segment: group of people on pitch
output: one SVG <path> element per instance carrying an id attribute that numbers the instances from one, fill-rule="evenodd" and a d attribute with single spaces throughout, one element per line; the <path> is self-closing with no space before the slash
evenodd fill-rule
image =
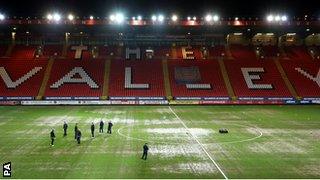
<path id="1" fill-rule="evenodd" d="M 74 129 L 74 139 L 78 141 L 77 142 L 79 145 L 81 141 L 82 134 L 79 128 L 78 127 L 78 123 L 76 123 Z M 50 133 L 51 142 L 51 146 L 54 146 L 54 141 L 56 137 L 55 135 L 55 131 L 53 128 Z M 63 128 L 64 132 L 63 136 L 66 137 L 67 135 L 67 133 L 68 125 L 66 121 L 64 121 Z M 101 120 L 99 124 L 99 133 L 103 133 L 104 129 L 104 122 Z M 108 128 L 107 133 L 111 134 L 112 132 L 112 128 L 113 124 L 110 120 L 108 123 Z M 93 139 L 94 136 L 95 128 L 95 124 L 92 122 L 90 129 L 91 131 L 91 135 Z"/>
<path id="2" fill-rule="evenodd" d="M 82 136 L 80 129 L 78 127 L 78 123 L 76 123 L 74 129 L 74 139 L 76 139 L 78 144 L 80 144 L 81 140 L 81 136 Z M 141 158 L 141 159 L 146 160 L 147 158 L 149 148 L 146 142 L 143 147 L 143 154 Z M 55 138 L 56 138 L 54 129 L 52 129 L 50 133 L 51 141 L 51 146 L 54 146 L 54 142 Z M 67 133 L 68 125 L 66 121 L 64 121 L 63 128 L 64 132 L 63 136 L 66 137 L 67 135 Z M 103 133 L 104 129 L 104 122 L 101 120 L 99 124 L 99 133 Z M 111 134 L 112 132 L 112 128 L 113 124 L 110 120 L 108 123 L 108 128 L 107 133 Z M 92 123 L 90 128 L 91 130 L 91 134 L 92 138 L 94 138 L 95 126 L 93 122 Z"/>

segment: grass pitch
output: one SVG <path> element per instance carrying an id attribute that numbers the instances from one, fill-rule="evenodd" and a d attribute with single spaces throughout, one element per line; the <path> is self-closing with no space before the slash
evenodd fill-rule
<path id="1" fill-rule="evenodd" d="M 41 106 L 29 107 L 16 106 L 14 107 L 0 107 L 0 162 L 12 162 L 13 178 L 224 178 L 223 174 L 229 178 L 320 178 L 320 106 L 174 106 L 170 108 L 166 106 L 68 106 L 45 107 Z M 114 125 L 112 134 L 98 134 L 98 122 L 102 119 L 107 123 L 110 119 Z M 73 129 L 77 121 L 83 134 L 82 145 L 77 145 L 74 139 Z M 150 149 L 147 161 L 141 160 L 142 146 L 147 141 Z M 51 128 L 55 128 L 57 137 L 54 147 L 49 146 L 50 142 L 49 135 Z M 90 138 L 90 122 L 96 122 L 96 138 Z M 68 136 L 63 138 L 62 121 L 67 121 L 69 125 Z M 219 127 L 229 129 L 229 134 L 218 134 Z"/>

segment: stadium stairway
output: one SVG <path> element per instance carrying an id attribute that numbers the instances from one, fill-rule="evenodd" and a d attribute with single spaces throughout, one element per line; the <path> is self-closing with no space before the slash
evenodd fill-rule
<path id="1" fill-rule="evenodd" d="M 54 62 L 54 58 L 50 57 L 47 65 L 46 68 L 42 83 L 41 84 L 38 94 L 36 98 L 36 100 L 41 100 L 43 97 L 47 86 L 48 80 L 49 80 L 52 68 Z"/>
<path id="2" fill-rule="evenodd" d="M 285 59 L 288 59 L 288 56 L 283 46 L 279 46 L 278 49 L 280 54 L 280 58 L 281 57 Z"/>
<path id="3" fill-rule="evenodd" d="M 164 84 L 166 96 L 168 100 L 171 100 L 173 98 L 172 95 L 170 84 L 169 74 L 168 65 L 167 59 L 163 59 L 162 62 L 162 66 L 164 78 Z"/>
<path id="4" fill-rule="evenodd" d="M 175 46 L 174 45 L 171 49 L 171 58 L 173 59 L 177 59 L 177 47 Z"/>
<path id="5" fill-rule="evenodd" d="M 218 61 L 219 65 L 222 75 L 225 85 L 226 86 L 229 97 L 233 100 L 235 100 L 238 98 L 235 95 L 234 91 L 229 78 L 224 62 L 222 58 L 219 58 Z"/>
<path id="6" fill-rule="evenodd" d="M 103 82 L 104 80 L 103 86 L 103 90 L 102 94 L 101 99 L 106 100 L 108 98 L 109 88 L 109 80 L 110 74 L 111 60 L 112 60 L 111 58 L 107 58 L 105 61 L 105 68 Z"/>
<path id="7" fill-rule="evenodd" d="M 299 97 L 296 91 L 289 80 L 286 73 L 285 72 L 278 58 L 274 58 L 274 60 L 273 60 L 278 70 L 279 71 L 282 78 L 285 83 L 285 84 L 292 96 L 296 98 L 297 99 L 301 99 L 301 97 Z"/>
<path id="8" fill-rule="evenodd" d="M 230 48 L 228 44 L 225 45 L 226 58 L 229 59 L 234 59 L 231 52 Z"/>
<path id="9" fill-rule="evenodd" d="M 63 46 L 62 53 L 62 57 L 65 58 L 67 57 L 68 50 L 69 46 L 66 42 Z"/>

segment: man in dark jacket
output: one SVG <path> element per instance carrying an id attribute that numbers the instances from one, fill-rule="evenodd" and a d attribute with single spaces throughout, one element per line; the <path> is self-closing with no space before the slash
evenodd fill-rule
<path id="1" fill-rule="evenodd" d="M 54 146 L 54 142 L 55 136 L 54 129 L 52 129 L 50 133 L 51 142 L 51 146 Z"/>
<path id="2" fill-rule="evenodd" d="M 112 133 L 111 130 L 113 125 L 111 121 L 109 121 L 108 124 L 108 128 L 107 133 L 111 134 Z"/>
<path id="3" fill-rule="evenodd" d="M 95 127 L 94 123 L 92 121 L 91 127 L 91 131 L 92 139 L 94 137 L 94 133 Z"/>
<path id="4" fill-rule="evenodd" d="M 68 125 L 65 120 L 63 126 L 64 134 L 62 135 L 67 136 L 67 131 Z"/>
<path id="5" fill-rule="evenodd" d="M 99 133 L 103 133 L 104 123 L 101 119 L 99 126 Z"/>
<path id="6" fill-rule="evenodd" d="M 142 159 L 146 160 L 147 158 L 149 148 L 148 147 L 146 142 L 145 145 L 143 147 L 143 154 L 141 158 Z"/>
<path id="7" fill-rule="evenodd" d="M 77 139 L 78 125 L 78 123 L 75 124 L 74 132 L 75 134 L 74 138 Z"/>
<path id="8" fill-rule="evenodd" d="M 77 138 L 77 142 L 79 145 L 81 141 L 81 137 L 82 135 L 80 129 L 77 129 L 77 136 L 76 140 Z"/>

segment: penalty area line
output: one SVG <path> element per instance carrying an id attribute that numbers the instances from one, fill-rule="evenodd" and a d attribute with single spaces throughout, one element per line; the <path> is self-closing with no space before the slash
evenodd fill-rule
<path id="1" fill-rule="evenodd" d="M 202 143 L 198 140 L 196 136 L 194 136 L 186 125 L 182 120 L 173 110 L 170 106 L 168 106 L 170 110 L 181 123 L 184 127 L 189 133 L 193 138 L 199 145 L 201 148 L 209 158 L 215 166 L 223 176 L 225 179 L 229 179 L 228 178 L 216 162 L 207 151 Z"/>

